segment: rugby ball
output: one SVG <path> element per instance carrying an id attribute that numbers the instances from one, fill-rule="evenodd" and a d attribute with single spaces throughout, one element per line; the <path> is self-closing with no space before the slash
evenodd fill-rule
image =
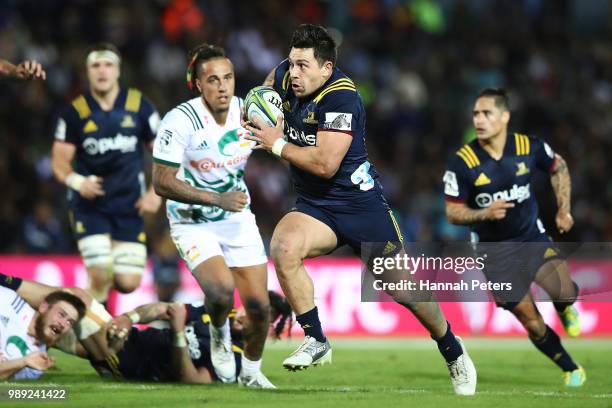
<path id="1" fill-rule="evenodd" d="M 277 117 L 282 114 L 282 101 L 279 94 L 271 87 L 265 86 L 258 86 L 249 91 L 245 99 L 245 111 L 247 119 L 251 122 L 255 123 L 254 118 L 258 118 L 268 126 L 273 127 L 276 125 Z"/>

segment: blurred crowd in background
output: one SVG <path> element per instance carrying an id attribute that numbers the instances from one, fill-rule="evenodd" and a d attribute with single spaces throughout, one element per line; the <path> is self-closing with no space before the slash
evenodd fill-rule
<path id="1" fill-rule="evenodd" d="M 121 85 L 140 88 L 162 114 L 191 96 L 184 83 L 188 50 L 203 42 L 223 44 L 234 64 L 237 77 L 236 95 L 244 96 L 250 88 L 260 84 L 268 72 L 287 55 L 291 33 L 298 24 L 308 22 L 327 26 L 339 43 L 339 67 L 355 80 L 367 108 L 367 142 L 371 159 L 380 172 L 386 196 L 399 217 L 405 236 L 410 240 L 461 240 L 467 238 L 467 229 L 450 225 L 445 221 L 441 179 L 447 159 L 472 136 L 471 111 L 475 96 L 483 87 L 506 87 L 510 92 L 513 110 L 510 129 L 542 137 L 567 160 L 572 175 L 574 230 L 560 238 L 553 227 L 556 204 L 545 174 L 536 185 L 543 219 L 553 237 L 568 241 L 612 241 L 612 54 L 612 5 L 606 0 L 402 0 L 297 1 L 149 0 L 116 1 L 4 0 L 0 3 L 0 57 L 16 63 L 26 58 L 40 60 L 47 71 L 47 81 L 22 84 L 0 82 L 0 253 L 55 253 L 76 252 L 68 218 L 64 186 L 54 181 L 49 163 L 55 117 L 60 107 L 87 88 L 84 60 L 87 47 L 98 41 L 111 41 L 123 52 Z M 292 207 L 294 198 L 286 167 L 268 154 L 257 152 L 249 163 L 246 175 L 260 229 L 267 244 L 277 220 Z M 168 239 L 165 215 L 161 212 L 147 220 L 149 247 L 156 259 L 173 258 L 172 242 Z"/>

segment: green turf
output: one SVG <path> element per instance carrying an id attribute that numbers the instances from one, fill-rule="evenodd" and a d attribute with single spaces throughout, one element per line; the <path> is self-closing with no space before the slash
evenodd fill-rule
<path id="1" fill-rule="evenodd" d="M 68 400 L 61 403 L 49 402 L 34 403 L 30 401 L 15 403 L 0 400 L 0 406 L 33 407 L 67 406 L 82 407 L 232 407 L 249 408 L 261 406 L 271 407 L 361 407 L 390 408 L 398 406 L 433 407 L 477 406 L 489 408 L 547 406 L 560 407 L 612 407 L 612 339 L 564 341 L 574 358 L 585 367 L 588 377 L 587 383 L 580 389 L 569 390 L 562 385 L 560 371 L 549 361 L 532 347 L 527 339 L 467 339 L 465 341 L 477 367 L 479 377 L 477 395 L 473 397 L 458 397 L 453 394 L 446 368 L 433 343 L 426 340 L 395 339 L 387 340 L 334 340 L 334 361 L 332 365 L 297 373 L 286 373 L 280 366 L 281 362 L 295 344 L 284 342 L 274 344 L 266 350 L 264 369 L 271 381 L 280 388 L 275 391 L 247 390 L 231 385 L 194 386 L 188 385 L 109 381 L 99 379 L 86 362 L 57 352 L 57 365 L 40 381 L 27 385 L 68 388 Z M 0 387 L 15 387 L 13 382 Z"/>

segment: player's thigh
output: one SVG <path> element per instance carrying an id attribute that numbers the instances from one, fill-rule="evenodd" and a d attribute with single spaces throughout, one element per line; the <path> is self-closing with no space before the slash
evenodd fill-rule
<path id="1" fill-rule="evenodd" d="M 300 260 L 327 254 L 335 249 L 338 244 L 337 236 L 331 227 L 314 216 L 298 211 L 292 211 L 284 216 L 277 225 L 274 231 L 271 242 L 271 254 L 276 264 L 287 259 L 296 260 Z"/>
<path id="2" fill-rule="evenodd" d="M 566 260 L 556 258 L 546 262 L 539 268 L 535 278 L 536 283 L 543 289 L 554 299 L 563 298 L 571 298 L 577 296 L 575 287 L 570 275 Z"/>
<path id="3" fill-rule="evenodd" d="M 72 210 L 70 214 L 71 223 L 79 251 L 90 276 L 100 279 L 104 278 L 107 270 L 112 264 L 112 252 L 111 236 L 112 226 L 110 221 L 106 215 L 98 212 L 77 210 Z"/>
<path id="4" fill-rule="evenodd" d="M 186 263 L 188 268 L 196 279 L 207 296 L 215 293 L 226 292 L 230 289 L 233 290 L 234 286 L 234 280 L 231 272 L 225 261 L 223 251 L 219 242 L 219 238 L 213 230 L 207 225 L 195 224 L 175 224 L 170 227 L 171 236 L 176 246 L 179 253 Z"/>

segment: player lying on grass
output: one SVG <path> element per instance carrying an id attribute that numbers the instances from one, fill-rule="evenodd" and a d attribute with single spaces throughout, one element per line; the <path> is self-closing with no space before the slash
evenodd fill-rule
<path id="1" fill-rule="evenodd" d="M 76 322 L 80 321 L 85 314 L 85 304 L 81 299 L 73 294 L 59 290 L 46 291 L 34 305 L 29 305 L 16 290 L 2 285 L 0 291 L 0 380 L 9 379 L 19 380 L 24 379 L 36 379 L 42 376 L 44 372 L 54 364 L 54 359 L 47 354 L 48 347 L 54 346 L 66 332 L 71 331 Z M 9 284 L 13 281 L 0 274 L 1 281 Z"/>
<path id="2" fill-rule="evenodd" d="M 190 383 L 209 383 L 217 380 L 210 357 L 209 317 L 204 308 L 191 305 L 171 304 L 159 302 L 141 306 L 132 311 L 118 317 L 111 323 L 111 317 L 102 306 L 81 289 L 71 288 L 75 293 L 85 298 L 89 306 L 84 319 L 75 328 L 74 332 L 68 331 L 56 346 L 66 352 L 88 359 L 100 375 L 123 379 L 157 381 L 176 381 Z M 47 294 L 59 288 L 0 274 L 0 286 L 9 287 L 17 291 L 31 306 L 36 307 Z M 274 326 L 273 335 L 278 338 L 287 324 L 291 324 L 292 311 L 286 299 L 275 292 L 269 292 L 271 311 L 270 320 Z M 240 373 L 243 333 L 248 325 L 245 312 L 242 308 L 231 314 L 231 326 L 234 352 L 237 364 L 236 369 Z M 171 329 L 146 328 L 142 330 L 131 326 L 136 322 L 143 324 L 161 319 L 170 320 Z"/>
<path id="3" fill-rule="evenodd" d="M 109 347 L 117 353 L 101 361 L 89 360 L 101 376 L 133 380 L 160 381 L 173 381 L 202 384 L 219 381 L 212 364 L 210 353 L 210 343 L 211 339 L 209 330 L 210 318 L 203 305 L 198 307 L 188 304 L 158 302 L 141 306 L 132 311 L 117 317 L 108 328 Z M 232 348 L 236 365 L 236 374 L 240 373 L 244 334 L 248 325 L 244 307 L 230 313 Z M 271 311 L 270 321 L 274 323 L 273 335 L 278 338 L 291 317 L 292 311 L 286 299 L 277 293 L 269 292 Z M 170 329 L 147 328 L 141 329 L 131 326 L 135 323 L 149 323 L 156 320 L 169 320 Z"/>

